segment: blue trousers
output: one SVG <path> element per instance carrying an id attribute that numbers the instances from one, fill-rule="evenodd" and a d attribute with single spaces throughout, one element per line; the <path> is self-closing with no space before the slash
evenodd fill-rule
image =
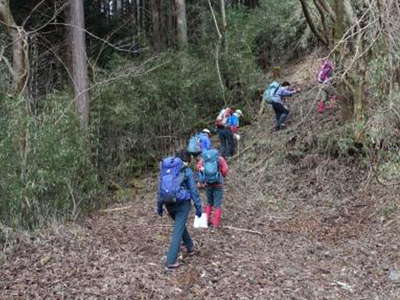
<path id="1" fill-rule="evenodd" d="M 223 197 L 223 187 L 221 186 L 207 186 L 206 189 L 207 200 L 208 204 L 216 208 L 221 208 Z"/>
<path id="2" fill-rule="evenodd" d="M 281 103 L 273 102 L 272 101 L 272 105 L 276 115 L 276 128 L 280 130 L 281 126 L 286 120 L 289 113 L 289 112 Z"/>
<path id="3" fill-rule="evenodd" d="M 186 224 L 191 207 L 191 200 L 165 206 L 171 218 L 175 221 L 170 243 L 169 249 L 167 255 L 167 260 L 166 264 L 169 265 L 173 264 L 176 262 L 180 249 L 181 242 L 183 242 L 188 251 L 193 251 L 193 242 L 186 227 Z"/>

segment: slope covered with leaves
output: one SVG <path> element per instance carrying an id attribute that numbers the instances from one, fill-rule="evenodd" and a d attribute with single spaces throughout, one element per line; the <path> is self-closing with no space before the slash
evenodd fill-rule
<path id="1" fill-rule="evenodd" d="M 171 222 L 167 217 L 159 218 L 154 213 L 154 198 L 157 178 L 152 175 L 133 183 L 131 189 L 122 192 L 130 201 L 93 214 L 78 224 L 57 225 L 33 234 L 21 234 L 10 236 L 9 242 L 4 248 L 0 273 L 0 298 L 20 298 L 145 299 L 398 299 L 400 295 L 400 242 L 398 238 L 398 186 L 387 187 L 377 183 L 372 170 L 361 156 L 340 137 L 339 107 L 334 108 L 321 115 L 314 112 L 319 91 L 312 83 L 313 58 L 309 60 L 291 67 L 291 72 L 285 76 L 303 87 L 303 93 L 290 100 L 292 115 L 287 131 L 271 132 L 273 113 L 268 109 L 258 117 L 258 122 L 243 128 L 239 154 L 229 161 L 231 169 L 227 182 L 222 229 L 194 230 L 189 221 L 189 228 L 198 246 L 197 256 L 183 257 L 184 265 L 173 273 L 165 272 L 162 266 L 163 258 L 168 245 Z"/>

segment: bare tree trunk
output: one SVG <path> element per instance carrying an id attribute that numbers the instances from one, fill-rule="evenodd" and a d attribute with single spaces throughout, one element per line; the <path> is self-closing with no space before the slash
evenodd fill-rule
<path id="1" fill-rule="evenodd" d="M 118 16 L 122 15 L 122 0 L 115 0 L 116 2 L 116 16 Z"/>
<path id="2" fill-rule="evenodd" d="M 13 94 L 18 95 L 23 94 L 26 90 L 28 78 L 29 64 L 29 58 L 28 54 L 29 48 L 28 46 L 27 35 L 23 27 L 19 26 L 16 24 L 9 6 L 9 0 L 0 0 L 0 19 L 1 23 L 5 25 L 10 36 L 12 40 L 12 44 L 13 60 L 12 66 L 8 63 L 7 59 L 3 56 L 0 57 L 0 61 L 3 60 L 9 67 L 13 77 Z"/>
<path id="3" fill-rule="evenodd" d="M 227 28 L 226 14 L 225 9 L 225 0 L 220 0 L 221 13 L 222 23 L 222 31 L 225 32 Z"/>
<path id="4" fill-rule="evenodd" d="M 355 84 L 354 101 L 354 110 L 353 114 L 354 114 L 353 118 L 355 122 L 354 135 L 354 140 L 358 143 L 363 144 L 365 139 L 364 132 L 363 124 L 365 123 L 365 99 L 364 94 L 365 84 L 366 68 L 362 58 L 361 60 L 359 68 L 358 80 Z"/>
<path id="5" fill-rule="evenodd" d="M 160 5 L 160 0 L 152 0 L 151 4 L 152 16 L 152 21 L 153 35 L 152 33 L 153 39 L 153 45 L 156 52 L 159 53 L 161 50 L 161 34 L 160 29 L 161 31 L 160 23 L 161 25 L 160 18 L 160 12 L 161 8 Z"/>
<path id="6" fill-rule="evenodd" d="M 317 28 L 312 18 L 308 8 L 307 4 L 305 0 L 299 0 L 301 4 L 303 12 L 304 15 L 309 26 L 311 30 L 317 38 L 319 40 L 325 45 L 328 46 L 328 44 L 327 37 L 325 37 L 322 35 L 321 34 Z"/>
<path id="7" fill-rule="evenodd" d="M 186 47 L 188 43 L 187 28 L 186 9 L 185 0 L 175 0 L 176 7 L 177 23 L 177 40 L 178 46 L 181 50 L 182 49 Z"/>
<path id="8" fill-rule="evenodd" d="M 337 44 L 343 37 L 345 30 L 345 5 L 344 0 L 335 0 L 334 4 L 334 8 L 336 19 L 336 21 L 334 27 L 334 45 L 338 45 Z M 337 47 L 338 50 L 341 47 Z"/>
<path id="9" fill-rule="evenodd" d="M 136 6 L 135 15 L 136 19 L 135 23 L 137 28 L 137 34 L 140 35 L 141 33 L 141 28 L 140 15 L 141 17 L 140 10 L 140 0 L 136 0 Z"/>
<path id="10" fill-rule="evenodd" d="M 89 119 L 89 96 L 88 92 L 89 84 L 88 80 L 86 47 L 85 34 L 84 13 L 83 0 L 69 0 L 70 8 L 70 22 L 71 26 L 70 31 L 70 43 L 72 59 L 72 73 L 75 96 L 75 104 L 78 115 L 80 119 L 81 127 L 85 129 L 88 127 Z"/>

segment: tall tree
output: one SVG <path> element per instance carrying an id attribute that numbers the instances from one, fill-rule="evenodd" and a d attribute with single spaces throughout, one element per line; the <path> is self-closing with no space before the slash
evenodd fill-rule
<path id="1" fill-rule="evenodd" d="M 84 9 L 82 0 L 69 0 L 70 37 L 70 43 L 72 62 L 72 73 L 74 89 L 76 110 L 80 119 L 82 129 L 83 128 L 87 128 L 89 121 L 89 95 L 88 91 L 89 85 L 87 67 L 87 59 L 85 35 Z"/>
<path id="2" fill-rule="evenodd" d="M 188 43 L 187 26 L 186 9 L 186 5 L 185 0 L 175 0 L 176 11 L 177 21 L 177 38 L 178 46 L 181 50 L 182 49 L 186 47 Z"/>
<path id="3" fill-rule="evenodd" d="M 12 46 L 13 60 L 12 67 L 4 56 L 0 57 L 0 61 L 1 60 L 5 61 L 8 65 L 13 77 L 13 92 L 15 95 L 19 95 L 25 92 L 27 86 L 29 65 L 29 58 L 28 53 L 29 49 L 28 45 L 27 34 L 22 26 L 18 26 L 15 21 L 9 5 L 9 0 L 0 0 L 0 22 L 5 25 L 8 32 L 12 40 Z"/>
<path id="4" fill-rule="evenodd" d="M 226 15 L 225 8 L 225 0 L 220 0 L 221 15 L 222 21 L 222 31 L 225 32 L 227 27 Z"/>
<path id="5" fill-rule="evenodd" d="M 160 19 L 161 15 L 161 4 L 160 0 L 152 0 L 151 4 L 152 16 L 152 25 L 153 33 L 152 31 L 153 41 L 153 45 L 156 52 L 160 52 L 161 50 L 161 46 L 162 42 L 161 37 L 161 23 Z"/>

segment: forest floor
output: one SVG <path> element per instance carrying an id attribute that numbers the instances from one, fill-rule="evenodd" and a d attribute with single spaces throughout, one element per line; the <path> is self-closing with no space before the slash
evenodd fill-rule
<path id="1" fill-rule="evenodd" d="M 315 150 L 311 145 L 319 145 L 321 138 L 318 132 L 328 132 L 340 122 L 336 108 L 320 115 L 315 112 L 314 94 L 298 95 L 292 103 L 293 116 L 287 130 L 270 133 L 273 115 L 270 109 L 262 115 L 257 123 L 242 129 L 239 155 L 229 161 L 231 170 L 227 179 L 222 227 L 217 229 L 196 229 L 192 227 L 194 213 L 188 223 L 189 229 L 197 245 L 197 255 L 182 258 L 183 266 L 172 272 L 165 271 L 163 265 L 172 224 L 168 217 L 158 217 L 154 212 L 156 177 L 152 175 L 134 183 L 128 192 L 130 201 L 94 213 L 77 223 L 51 226 L 45 230 L 27 234 L 20 234 L 8 244 L 0 258 L 0 299 L 11 299 L 250 299 L 400 299 L 399 187 L 384 187 L 375 180 L 371 169 L 360 164 L 360 158 L 351 155 L 332 157 Z M 310 65 L 300 64 L 298 70 L 308 70 Z M 306 85 L 306 77 L 298 82 Z"/>

